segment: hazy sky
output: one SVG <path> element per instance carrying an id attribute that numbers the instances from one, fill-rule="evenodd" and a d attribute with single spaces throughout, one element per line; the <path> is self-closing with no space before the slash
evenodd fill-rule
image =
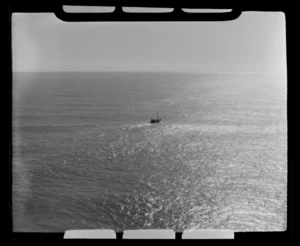
<path id="1" fill-rule="evenodd" d="M 136 22 L 110 23 L 88 22 L 74 23 L 60 21 L 53 13 L 14 13 L 12 17 L 12 38 L 13 60 L 13 71 L 108 71 L 141 70 L 215 72 L 286 72 L 285 21 L 284 13 L 279 12 L 245 12 L 237 20 L 222 22 Z"/>

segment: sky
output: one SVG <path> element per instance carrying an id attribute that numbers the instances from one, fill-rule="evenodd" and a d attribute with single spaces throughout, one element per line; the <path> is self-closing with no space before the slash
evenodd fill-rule
<path id="1" fill-rule="evenodd" d="M 91 22 L 65 22 L 59 19 L 52 13 L 13 13 L 12 20 L 12 49 L 13 71 L 30 71 L 34 72 L 43 71 L 169 71 L 223 73 L 221 72 L 258 73 L 286 73 L 285 15 L 281 12 L 244 12 L 237 20 L 218 22 Z"/>

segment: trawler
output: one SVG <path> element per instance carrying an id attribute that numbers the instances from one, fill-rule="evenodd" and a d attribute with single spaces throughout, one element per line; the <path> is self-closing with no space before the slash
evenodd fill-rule
<path id="1" fill-rule="evenodd" d="M 160 123 L 161 122 L 161 118 L 158 118 L 158 112 L 157 115 L 156 120 L 155 118 L 151 118 L 150 122 L 148 122 L 152 124 L 156 123 Z"/>

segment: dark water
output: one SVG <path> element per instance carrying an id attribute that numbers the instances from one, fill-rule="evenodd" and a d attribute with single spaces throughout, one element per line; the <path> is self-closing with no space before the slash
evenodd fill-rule
<path id="1" fill-rule="evenodd" d="M 96 228 L 122 230 L 126 229 L 169 228 L 178 231 L 189 228 L 205 228 L 232 229 L 236 231 L 286 230 L 287 168 L 286 78 L 278 75 L 216 74 L 193 75 L 157 73 L 15 73 L 13 84 L 13 226 L 15 231 L 39 231 L 46 232 Z M 151 125 L 146 122 L 157 113 L 163 118 L 162 123 Z"/>

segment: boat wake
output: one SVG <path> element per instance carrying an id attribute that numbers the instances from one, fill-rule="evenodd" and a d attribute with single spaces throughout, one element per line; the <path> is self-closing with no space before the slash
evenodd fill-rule
<path id="1" fill-rule="evenodd" d="M 137 124 L 127 125 L 121 128 L 126 130 L 130 129 L 139 128 L 144 127 L 148 127 L 152 125 L 151 123 L 141 123 Z"/>

